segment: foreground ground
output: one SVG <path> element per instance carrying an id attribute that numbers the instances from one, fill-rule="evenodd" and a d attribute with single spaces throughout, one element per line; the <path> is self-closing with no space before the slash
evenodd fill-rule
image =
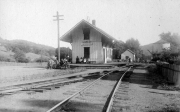
<path id="1" fill-rule="evenodd" d="M 43 79 L 51 78 L 53 77 L 57 77 L 61 75 L 72 74 L 72 73 L 76 73 L 84 71 L 86 71 L 87 70 L 83 68 L 73 69 L 61 69 L 63 70 L 55 69 L 46 69 L 46 68 L 45 64 L 44 66 L 39 65 L 37 66 L 11 66 L 7 65 L 9 66 L 0 66 L 0 87 L 8 86 L 11 85 L 15 85 L 19 83 L 21 83 L 33 81 L 37 81 Z"/>
<path id="2" fill-rule="evenodd" d="M 177 89 L 176 91 L 168 90 L 161 88 L 161 84 L 156 81 L 158 80 L 162 80 L 157 77 L 158 74 L 157 74 L 153 72 L 148 72 L 148 69 L 146 64 L 145 66 L 137 67 L 133 70 L 133 74 L 131 75 L 130 79 L 124 81 L 129 83 L 128 86 L 127 97 L 125 100 L 121 101 L 121 106 L 127 108 L 123 108 L 118 111 L 128 112 L 126 111 L 133 112 L 179 112 L 180 110 L 180 93 Z M 83 83 L 79 82 L 81 83 L 74 83 L 52 91 L 41 93 L 25 93 L 18 94 L 2 97 L 0 97 L 0 110 L 3 112 L 14 112 L 15 110 L 28 111 L 29 112 L 30 110 L 35 112 L 38 108 L 42 111 L 44 111 L 56 104 L 62 100 L 67 97 L 67 91 L 71 91 L 74 87 L 75 88 Z M 1 84 L 8 82 L 12 83 L 15 81 L 26 80 L 30 80 L 38 78 L 48 77 L 52 77 L 57 76 L 61 72 L 62 74 L 62 71 L 52 70 L 47 70 L 43 68 L 35 68 L 21 67 L 17 66 L 19 67 L 12 67 L 10 68 L 4 67 L 3 70 L 1 66 L 0 72 Z M 108 85 L 106 85 L 106 87 L 100 89 L 96 89 L 95 92 L 96 93 L 104 91 L 108 91 L 107 90 Z M 77 70 L 76 70 L 76 72 L 81 72 Z M 91 100 L 89 103 L 93 103 Z M 26 77 L 28 78 L 23 78 Z M 108 84 L 107 82 L 105 83 Z"/>

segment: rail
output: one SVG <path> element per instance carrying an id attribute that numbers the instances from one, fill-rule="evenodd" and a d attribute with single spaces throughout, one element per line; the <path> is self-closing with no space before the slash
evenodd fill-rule
<path id="1" fill-rule="evenodd" d="M 92 76 L 94 75 L 88 75 L 90 74 L 89 72 L 87 76 L 87 74 L 82 75 L 82 74 L 70 76 L 59 78 L 54 78 L 45 80 L 37 81 L 38 82 L 34 81 L 36 82 L 32 81 L 34 82 L 23 83 L 15 85 L 4 87 L 0 87 L 0 95 L 4 95 L 10 93 L 12 93 L 18 91 L 27 90 L 25 91 L 30 90 L 34 88 L 37 88 L 45 86 L 49 86 L 58 84 L 63 83 L 75 81 L 79 80 L 83 80 L 80 78 Z M 70 77 L 75 77 L 71 79 L 71 80 L 67 78 L 72 78 Z"/>
<path id="2" fill-rule="evenodd" d="M 111 112 L 112 107 L 113 103 L 113 101 L 115 94 L 118 89 L 119 85 L 120 87 L 121 81 L 125 75 L 130 69 L 131 69 L 132 65 L 122 76 L 118 82 L 114 90 L 112 95 L 108 106 L 106 110 L 106 112 Z"/>
<path id="3" fill-rule="evenodd" d="M 103 77 L 113 72 L 114 71 L 111 71 L 103 75 L 88 85 L 82 89 L 75 93 L 69 97 L 65 99 L 53 107 L 47 111 L 45 112 L 52 112 L 56 110 L 57 108 L 62 106 L 71 99 L 85 90 L 89 87 L 94 84 L 98 81 Z M 124 67 L 126 66 L 121 66 Z"/>

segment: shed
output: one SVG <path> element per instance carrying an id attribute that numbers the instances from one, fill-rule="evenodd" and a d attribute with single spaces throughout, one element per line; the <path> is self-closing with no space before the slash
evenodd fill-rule
<path id="1" fill-rule="evenodd" d="M 126 60 L 128 60 L 130 57 L 131 62 L 134 62 L 135 60 L 135 53 L 129 49 L 126 50 L 126 51 L 121 54 L 121 59 Z"/>

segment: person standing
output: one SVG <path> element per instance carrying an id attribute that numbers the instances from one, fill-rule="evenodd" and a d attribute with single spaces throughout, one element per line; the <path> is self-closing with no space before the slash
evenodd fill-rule
<path id="1" fill-rule="evenodd" d="M 81 56 L 80 61 L 81 64 L 83 62 L 83 58 Z"/>
<path id="2" fill-rule="evenodd" d="M 51 58 L 50 60 L 49 58 L 47 68 L 50 69 L 52 69 L 53 63 L 54 62 Z"/>
<path id="3" fill-rule="evenodd" d="M 57 68 L 59 63 L 59 62 L 56 58 L 55 63 L 55 68 Z"/>
<path id="4" fill-rule="evenodd" d="M 77 55 L 76 60 L 76 64 L 79 63 L 79 57 Z"/>

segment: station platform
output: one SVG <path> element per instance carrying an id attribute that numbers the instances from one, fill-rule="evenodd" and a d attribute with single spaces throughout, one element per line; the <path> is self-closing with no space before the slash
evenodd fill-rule
<path id="1" fill-rule="evenodd" d="M 115 66 L 121 66 L 126 65 L 126 62 L 111 62 L 113 63 L 99 64 L 82 64 L 84 63 L 80 64 L 69 64 L 70 66 L 70 68 L 83 67 L 93 69 L 93 68 L 96 69 L 96 68 L 103 69 L 113 68 Z"/>

